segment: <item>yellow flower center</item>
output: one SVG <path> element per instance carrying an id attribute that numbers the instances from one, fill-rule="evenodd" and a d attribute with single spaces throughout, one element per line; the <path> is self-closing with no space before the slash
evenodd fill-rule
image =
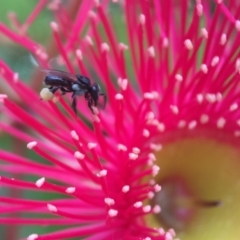
<path id="1" fill-rule="evenodd" d="M 160 152 L 156 154 L 157 158 L 157 163 L 161 169 L 156 182 L 162 186 L 162 190 L 158 193 L 152 201 L 160 204 L 162 210 L 159 216 L 152 217 L 149 221 L 151 226 L 164 226 L 168 228 L 175 228 L 178 237 L 182 240 L 208 240 L 213 239 L 223 240 L 227 239 L 236 240 L 240 239 L 240 230 L 239 226 L 240 212 L 240 153 L 237 149 L 230 145 L 221 143 L 215 140 L 207 139 L 182 139 L 164 146 Z"/>

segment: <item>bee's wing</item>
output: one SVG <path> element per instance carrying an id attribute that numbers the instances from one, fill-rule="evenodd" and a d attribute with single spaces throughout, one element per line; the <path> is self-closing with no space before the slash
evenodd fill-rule
<path id="1" fill-rule="evenodd" d="M 49 75 L 57 76 L 68 80 L 71 81 L 75 81 L 73 82 L 77 81 L 77 79 L 76 75 L 66 72 L 58 70 L 50 69 L 42 69 L 42 72 L 44 72 Z"/>

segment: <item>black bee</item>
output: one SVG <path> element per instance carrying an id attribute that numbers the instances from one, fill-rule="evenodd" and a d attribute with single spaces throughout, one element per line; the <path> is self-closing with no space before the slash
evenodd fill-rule
<path id="1" fill-rule="evenodd" d="M 92 84 L 89 78 L 85 76 L 78 74 L 75 75 L 67 72 L 56 70 L 48 69 L 50 70 L 42 70 L 47 73 L 44 80 L 44 84 L 50 86 L 49 89 L 53 94 L 59 89 L 61 91 L 62 95 L 66 93 L 71 92 L 72 94 L 72 98 L 73 100 L 71 106 L 74 112 L 77 113 L 76 107 L 77 103 L 77 96 L 81 96 L 84 95 L 88 103 L 88 106 L 92 112 L 94 114 L 92 106 L 97 106 L 98 102 L 99 96 L 103 96 L 104 100 L 103 104 L 103 108 L 105 107 L 106 103 L 106 94 L 100 92 L 100 87 L 97 83 Z"/>

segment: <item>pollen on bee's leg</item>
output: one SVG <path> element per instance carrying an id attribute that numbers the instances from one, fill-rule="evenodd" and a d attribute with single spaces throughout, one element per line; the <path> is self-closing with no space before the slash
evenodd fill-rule
<path id="1" fill-rule="evenodd" d="M 51 92 L 49 88 L 43 88 L 40 92 L 40 96 L 42 100 L 47 101 L 52 100 L 54 98 L 54 94 Z"/>

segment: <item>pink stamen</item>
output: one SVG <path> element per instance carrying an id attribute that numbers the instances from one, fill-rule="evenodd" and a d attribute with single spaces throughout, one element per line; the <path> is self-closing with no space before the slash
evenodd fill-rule
<path id="1" fill-rule="evenodd" d="M 89 77 L 92 84 L 99 81 L 103 92 L 107 92 L 107 106 L 103 111 L 100 107 L 103 96 L 99 96 L 99 106 L 94 107 L 94 115 L 89 109 L 83 91 L 76 92 L 80 95 L 77 116 L 71 108 L 71 93 L 63 97 L 60 94 L 61 90 L 53 93 L 54 98 L 48 102 L 39 101 L 40 96 L 32 90 L 0 59 L 0 75 L 16 94 L 16 99 L 21 101 L 21 106 L 13 102 L 10 94 L 0 94 L 0 107 L 3 120 L 0 124 L 1 130 L 25 142 L 28 148 L 36 153 L 43 159 L 49 161 L 50 165 L 41 164 L 5 151 L 0 150 L 0 157 L 3 161 L 2 171 L 17 176 L 19 172 L 24 175 L 31 175 L 36 179 L 34 183 L 2 177 L 1 186 L 24 190 L 28 189 L 45 193 L 57 193 L 62 196 L 48 202 L 26 199 L 1 197 L 1 213 L 20 213 L 51 214 L 58 215 L 58 218 L 0 218 L 1 223 L 39 225 L 65 225 L 65 229 L 42 235 L 33 232 L 27 239 L 60 239 L 73 237 L 78 238 L 85 236 L 89 239 L 113 239 L 111 237 L 129 239 L 174 239 L 175 231 L 150 228 L 143 221 L 148 214 L 158 214 L 161 210 L 161 204 L 146 205 L 146 201 L 152 201 L 162 189 L 153 179 L 159 172 L 154 153 L 162 150 L 169 137 L 173 138 L 178 132 L 196 135 L 203 129 L 230 133 L 236 143 L 240 135 L 239 90 L 239 39 L 240 22 L 236 18 L 240 11 L 240 5 L 232 3 L 226 5 L 221 1 L 216 1 L 216 8 L 213 14 L 209 3 L 197 0 L 193 9 L 189 12 L 188 1 L 177 2 L 169 1 L 127 1 L 123 4 L 119 2 L 119 6 L 124 9 L 128 41 L 116 35 L 112 20 L 108 14 L 109 0 L 84 1 L 80 4 L 74 20 L 69 14 L 60 1 L 54 1 L 50 7 L 55 18 L 51 25 L 58 52 L 57 68 L 62 66 L 72 73 L 79 73 Z M 48 53 L 39 45 L 26 36 L 19 35 L 0 23 L 0 30 L 4 35 L 33 53 L 40 66 L 52 68 Z M 41 0 L 22 26 L 26 31 L 38 15 L 47 0 Z M 14 14 L 10 17 L 15 26 L 21 26 Z M 172 16 L 179 16 L 178 22 Z"/>
<path id="2" fill-rule="evenodd" d="M 34 9 L 28 17 L 25 22 L 22 26 L 23 31 L 25 32 L 27 29 L 34 21 L 40 13 L 48 1 L 49 0 L 40 0 Z"/>

